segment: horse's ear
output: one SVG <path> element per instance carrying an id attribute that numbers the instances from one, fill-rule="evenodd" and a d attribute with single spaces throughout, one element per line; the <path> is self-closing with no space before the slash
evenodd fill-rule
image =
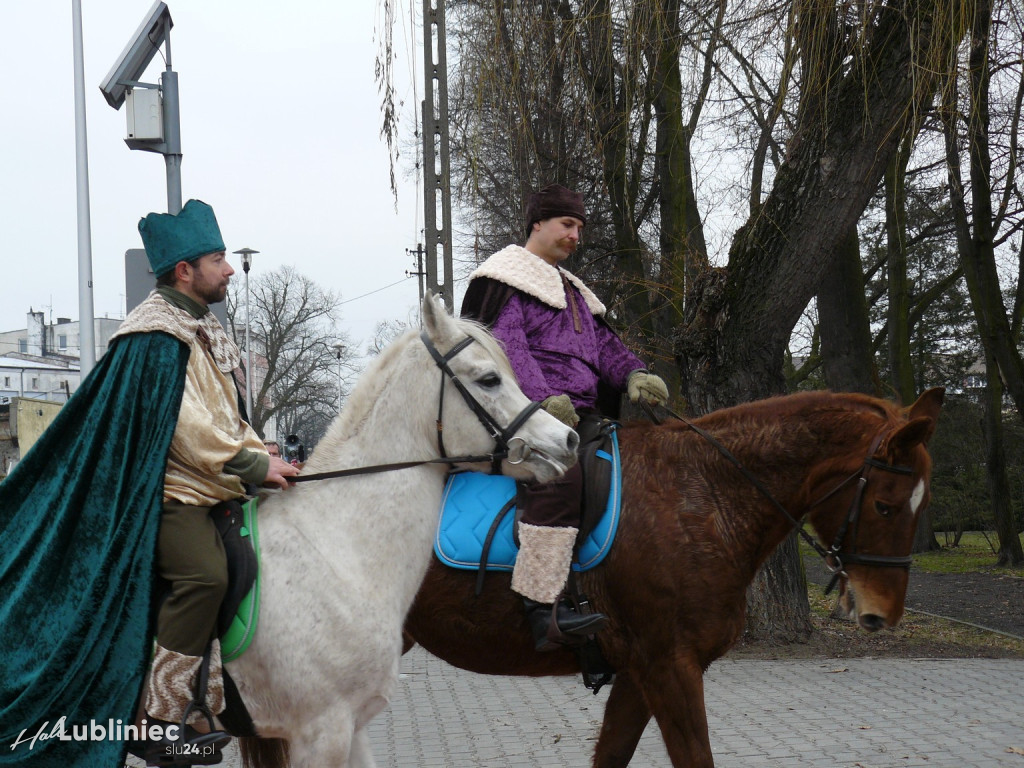
<path id="1" fill-rule="evenodd" d="M 930 427 L 919 441 L 925 444 L 929 442 L 934 432 L 936 423 L 943 403 L 945 387 L 935 387 L 925 391 L 908 410 L 908 421 L 912 423 L 920 419 L 926 420 Z"/>
<path id="2" fill-rule="evenodd" d="M 939 387 L 926 390 L 907 411 L 908 422 L 895 430 L 887 442 L 887 453 L 894 456 L 906 455 L 918 444 L 927 445 L 934 433 L 938 416 L 941 408 L 944 396 L 944 388 Z"/>
<path id="3" fill-rule="evenodd" d="M 423 300 L 421 307 L 423 327 L 429 337 L 436 343 L 454 335 L 454 323 L 443 304 L 442 299 L 428 291 Z"/>
<path id="4" fill-rule="evenodd" d="M 918 444 L 926 444 L 935 430 L 935 420 L 928 417 L 914 418 L 891 434 L 886 443 L 885 450 L 886 455 L 893 457 L 906 456 Z"/>

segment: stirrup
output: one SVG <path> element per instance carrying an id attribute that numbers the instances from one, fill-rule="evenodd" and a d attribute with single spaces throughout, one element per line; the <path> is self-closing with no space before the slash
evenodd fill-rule
<path id="1" fill-rule="evenodd" d="M 146 754 L 147 764 L 161 766 L 165 768 L 187 768 L 192 765 L 215 765 L 221 763 L 223 758 L 221 750 L 231 739 L 230 735 L 217 727 L 212 713 L 205 703 L 209 679 L 209 670 L 211 662 L 211 647 L 207 646 L 198 670 L 193 700 L 187 705 L 178 726 L 180 738 L 172 742 L 165 738 L 159 744 L 159 748 L 171 750 L 169 754 L 165 751 L 163 755 L 151 755 L 148 749 Z M 208 733 L 201 733 L 189 724 L 189 718 L 195 713 L 201 714 L 206 720 Z"/>
<path id="2" fill-rule="evenodd" d="M 607 619 L 603 614 L 578 612 L 564 599 L 558 599 L 552 604 L 540 603 L 524 597 L 524 604 L 537 651 L 549 651 L 565 648 L 577 647 L 605 626 Z"/>

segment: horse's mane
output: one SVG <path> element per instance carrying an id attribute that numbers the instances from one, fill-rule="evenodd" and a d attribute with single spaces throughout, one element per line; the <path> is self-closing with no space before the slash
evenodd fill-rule
<path id="1" fill-rule="evenodd" d="M 814 435 L 848 436 L 853 441 L 866 440 L 887 424 L 896 424 L 901 418 L 901 408 L 889 401 L 858 393 L 842 393 L 820 390 L 778 396 L 719 409 L 690 421 L 709 432 L 736 454 L 760 454 L 766 446 L 775 446 L 776 451 L 786 445 L 782 453 L 776 453 L 777 458 L 798 461 L 805 450 L 815 450 L 821 438 Z M 693 434 L 685 422 L 670 420 L 657 429 L 667 436 L 676 435 L 681 438 Z M 651 425 L 633 421 L 627 428 L 649 429 Z M 691 445 L 704 445 L 702 440 Z"/>
<path id="2" fill-rule="evenodd" d="M 400 335 L 371 361 L 359 377 L 341 412 L 333 421 L 305 466 L 306 472 L 323 471 L 337 449 L 346 440 L 357 434 L 367 419 L 383 388 L 388 387 L 398 367 L 397 362 L 410 343 L 419 343 L 420 329 L 410 328 Z M 480 324 L 468 319 L 452 318 L 458 330 L 473 337 L 500 366 L 504 375 L 515 377 L 501 344 Z"/>
<path id="3" fill-rule="evenodd" d="M 819 413 L 848 413 L 852 415 L 869 412 L 887 421 L 899 417 L 899 407 L 892 402 L 861 393 L 835 392 L 828 390 L 812 390 L 777 396 L 745 403 L 715 411 L 701 418 L 701 421 L 712 422 L 721 417 L 759 420 L 767 417 L 776 419 L 781 415 Z"/>

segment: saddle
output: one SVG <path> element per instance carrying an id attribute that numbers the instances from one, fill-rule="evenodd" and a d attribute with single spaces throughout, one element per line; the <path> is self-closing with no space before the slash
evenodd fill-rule
<path id="1" fill-rule="evenodd" d="M 461 472 L 450 476 L 445 489 L 435 543 L 435 553 L 440 562 L 453 568 L 477 571 L 476 595 L 482 594 L 484 576 L 488 570 L 512 571 L 518 551 L 516 532 L 518 528 L 518 486 L 512 478 L 472 472 Z M 584 489 L 581 504 L 581 519 L 566 596 L 580 613 L 590 612 L 589 601 L 579 590 L 575 574 L 597 566 L 611 549 L 617 529 L 621 506 L 621 469 L 616 422 L 588 414 L 576 428 L 581 440 L 578 456 L 582 468 Z M 579 660 L 584 686 L 596 693 L 614 677 L 614 670 L 604 657 L 593 637 L 571 648 Z"/>
<path id="2" fill-rule="evenodd" d="M 512 571 L 518 551 L 516 534 L 518 484 L 510 477 L 472 472 L 459 472 L 450 476 L 446 485 L 435 543 L 435 554 L 443 564 L 459 569 L 485 571 Z M 573 570 L 579 572 L 595 567 L 605 558 L 615 537 L 621 505 L 621 468 L 615 422 L 601 418 L 589 417 L 579 424 L 581 446 L 578 452 L 584 478 L 581 525 L 577 538 Z"/>
<path id="3" fill-rule="evenodd" d="M 218 614 L 218 631 L 221 643 L 222 662 L 230 662 L 241 656 L 250 644 L 257 625 L 259 604 L 259 549 L 257 509 L 258 499 L 252 498 L 243 505 L 237 500 L 222 502 L 210 509 L 210 516 L 221 537 L 227 558 L 228 588 Z"/>
<path id="4" fill-rule="evenodd" d="M 259 612 L 260 579 L 258 518 L 257 514 L 258 498 L 252 498 L 243 505 L 236 500 L 221 503 L 211 508 L 210 514 L 224 544 L 228 571 L 228 587 L 218 615 L 218 633 L 220 637 L 222 662 L 230 662 L 240 657 L 250 645 L 256 630 Z M 224 666 L 223 675 L 226 709 L 219 717 L 228 732 L 237 736 L 257 736 L 254 723 L 228 670 Z M 198 681 L 196 696 L 198 702 L 205 698 L 205 679 Z"/>

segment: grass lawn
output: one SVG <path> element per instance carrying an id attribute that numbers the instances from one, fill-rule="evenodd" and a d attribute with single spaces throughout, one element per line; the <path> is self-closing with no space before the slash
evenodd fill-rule
<path id="1" fill-rule="evenodd" d="M 1024 577 L 1024 567 L 997 567 L 995 549 L 998 545 L 998 540 L 994 532 L 982 532 L 965 532 L 957 545 L 953 545 L 953 535 L 940 532 L 935 535 L 942 548 L 932 552 L 913 555 L 914 568 L 927 572 L 942 573 L 968 573 L 972 572 L 1006 574 Z M 813 549 L 801 538 L 799 544 L 802 555 L 814 554 Z"/>
<path id="2" fill-rule="evenodd" d="M 979 572 L 993 572 L 1024 576 L 1024 567 L 1008 568 L 996 568 L 996 556 L 994 549 L 998 547 L 998 537 L 992 532 L 965 532 L 956 546 L 952 546 L 954 536 L 939 532 L 936 537 L 943 549 L 932 552 L 914 555 L 914 567 L 929 572 L 954 573 Z"/>

